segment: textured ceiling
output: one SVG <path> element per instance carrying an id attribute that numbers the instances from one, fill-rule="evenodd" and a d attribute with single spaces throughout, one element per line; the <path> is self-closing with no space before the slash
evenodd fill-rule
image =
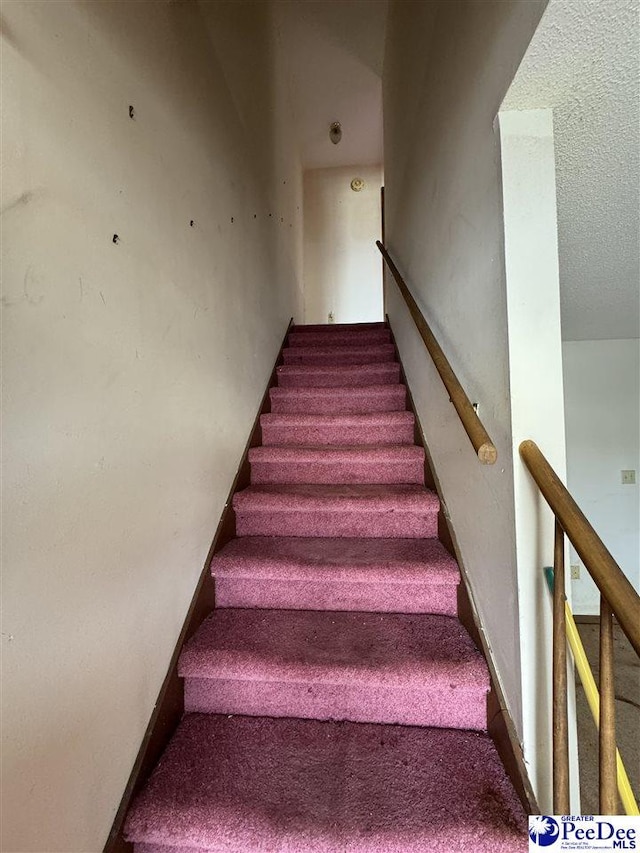
<path id="1" fill-rule="evenodd" d="M 337 166 L 377 165 L 383 162 L 381 78 L 387 6 L 386 0 L 278 0 L 277 9 L 281 35 L 288 55 L 293 104 L 302 163 L 304 169 Z M 342 142 L 335 146 L 329 139 L 329 127 L 333 121 L 340 121 L 343 132 Z"/>
<path id="2" fill-rule="evenodd" d="M 640 79 L 640 0 L 551 0 L 501 109 L 553 108 L 557 179 L 558 227 L 563 339 L 568 340 L 631 338 L 640 337 Z"/>

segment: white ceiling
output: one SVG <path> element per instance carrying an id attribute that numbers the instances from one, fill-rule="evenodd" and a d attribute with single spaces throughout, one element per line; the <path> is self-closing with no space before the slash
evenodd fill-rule
<path id="1" fill-rule="evenodd" d="M 304 169 L 342 166 L 381 165 L 383 158 L 381 80 L 387 7 L 387 0 L 279 0 L 277 7 L 281 35 L 288 56 L 292 99 L 302 163 Z M 340 143 L 335 145 L 329 140 L 329 127 L 334 120 L 341 122 L 343 135 Z"/>
<path id="2" fill-rule="evenodd" d="M 553 108 L 556 164 L 559 251 L 563 339 L 568 340 L 640 338 L 640 0 L 551 0 L 503 105 L 503 109 Z"/>

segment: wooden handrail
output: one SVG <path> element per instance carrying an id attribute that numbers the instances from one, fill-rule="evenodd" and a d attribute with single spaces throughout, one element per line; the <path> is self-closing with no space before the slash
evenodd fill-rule
<path id="1" fill-rule="evenodd" d="M 608 602 L 618 622 L 638 655 L 640 655 L 640 598 L 635 590 L 538 447 L 532 440 L 525 440 L 519 447 L 520 455 L 547 502 L 603 596 Z"/>
<path id="2" fill-rule="evenodd" d="M 477 454 L 479 461 L 484 464 L 494 464 L 497 458 L 497 451 L 445 355 L 386 248 L 380 241 L 375 241 L 397 284 L 426 347 L 443 382 L 465 430 Z"/>

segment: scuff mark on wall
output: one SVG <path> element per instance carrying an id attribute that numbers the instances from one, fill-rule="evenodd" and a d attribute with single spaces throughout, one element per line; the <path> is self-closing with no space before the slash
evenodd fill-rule
<path id="1" fill-rule="evenodd" d="M 0 216 L 4 216 L 17 209 L 23 208 L 44 195 L 44 188 L 39 188 L 35 190 L 26 190 L 14 199 L 1 207 L 0 212 Z"/>
<path id="2" fill-rule="evenodd" d="M 38 305 L 42 303 L 44 299 L 44 293 L 34 294 L 34 287 L 42 281 L 34 272 L 33 265 L 29 265 L 25 271 L 23 282 L 24 299 L 31 305 Z"/>

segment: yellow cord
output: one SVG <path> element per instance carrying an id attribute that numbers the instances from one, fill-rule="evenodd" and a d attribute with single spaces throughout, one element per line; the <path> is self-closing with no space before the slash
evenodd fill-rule
<path id="1" fill-rule="evenodd" d="M 599 693 L 575 622 L 569 604 L 565 601 L 566 633 L 573 655 L 575 663 L 583 685 L 588 703 L 597 728 L 599 729 Z M 617 784 L 621 800 L 627 815 L 636 815 L 640 814 L 623 761 L 618 750 L 616 748 L 617 774 Z"/>

